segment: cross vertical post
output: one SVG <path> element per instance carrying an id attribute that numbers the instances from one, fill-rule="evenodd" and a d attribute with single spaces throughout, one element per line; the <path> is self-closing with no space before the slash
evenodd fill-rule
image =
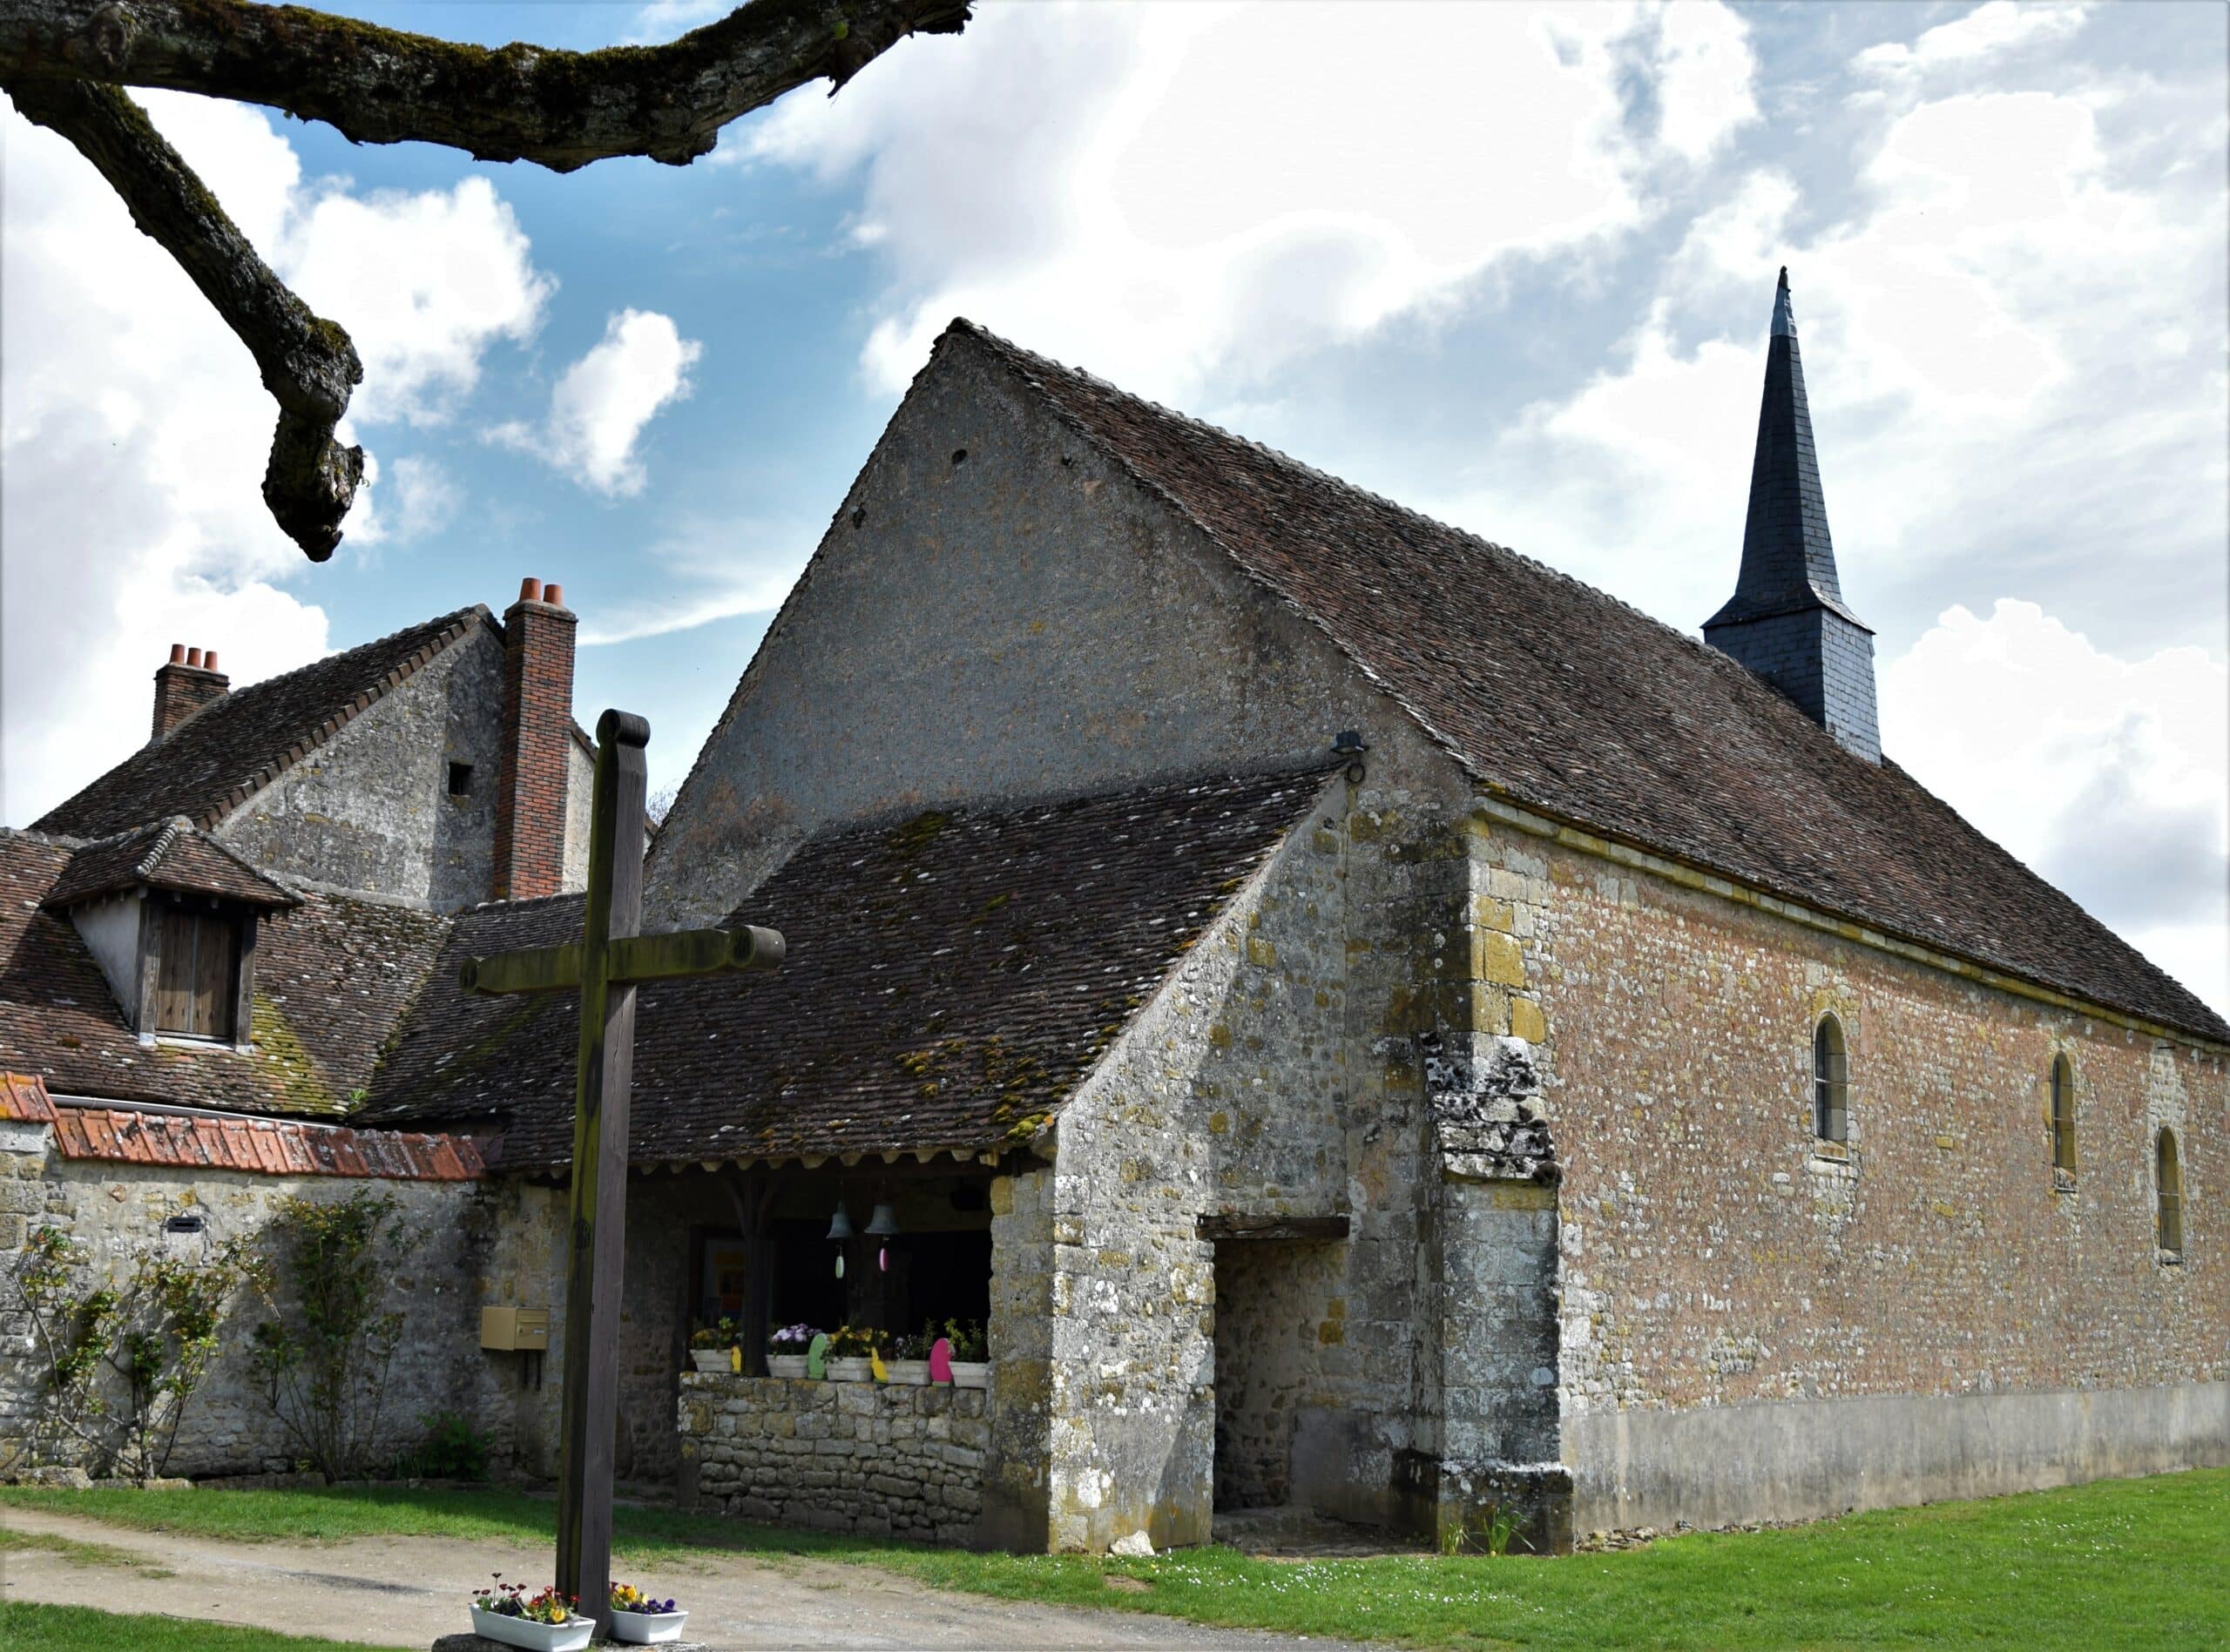
<path id="1" fill-rule="evenodd" d="M 599 719 L 591 799 L 590 853 L 582 936 L 578 941 L 465 959 L 460 967 L 460 985 L 469 993 L 495 995 L 578 992 L 579 1001 L 562 1386 L 563 1433 L 556 1566 L 556 1587 L 608 1635 L 612 1507 L 636 991 L 639 984 L 778 968 L 786 951 L 780 933 L 753 926 L 640 935 L 648 723 L 635 715 L 608 709 Z"/>
<path id="2" fill-rule="evenodd" d="M 610 976 L 611 941 L 639 931 L 648 725 L 639 717 L 608 709 L 599 719 L 592 791 L 590 854 L 579 979 L 580 1017 L 570 1210 L 557 1587 L 597 1622 L 599 1637 L 610 1631 L 609 1579 L 614 1439 L 617 1426 L 618 1332 L 624 1282 L 625 1210 L 636 987 Z"/>

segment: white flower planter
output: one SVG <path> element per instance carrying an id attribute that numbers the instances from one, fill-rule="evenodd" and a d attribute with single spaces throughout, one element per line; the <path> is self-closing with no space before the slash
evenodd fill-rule
<path id="1" fill-rule="evenodd" d="M 475 1631 L 484 1638 L 533 1652 L 579 1652 L 589 1646 L 595 1626 L 593 1619 L 577 1615 L 564 1624 L 547 1624 L 483 1610 L 476 1606 L 470 1611 Z"/>
<path id="2" fill-rule="evenodd" d="M 956 1362 L 952 1363 L 953 1386 L 958 1388 L 987 1389 L 988 1386 L 989 1362 Z"/>
<path id="3" fill-rule="evenodd" d="M 927 1386 L 929 1381 L 927 1359 L 894 1359 L 885 1362 L 889 1382 L 894 1386 Z"/>
<path id="4" fill-rule="evenodd" d="M 808 1375 L 809 1360 L 807 1355 L 769 1354 L 767 1362 L 770 1377 L 794 1379 L 806 1379 Z"/>
<path id="5" fill-rule="evenodd" d="M 688 1613 L 685 1610 L 664 1614 L 643 1614 L 613 1609 L 611 1615 L 612 1639 L 622 1642 L 647 1645 L 679 1642 Z"/>
<path id="6" fill-rule="evenodd" d="M 729 1352 L 726 1349 L 693 1349 L 689 1352 L 695 1369 L 702 1373 L 726 1373 L 732 1370 Z"/>
<path id="7" fill-rule="evenodd" d="M 829 1358 L 826 1363 L 828 1379 L 835 1381 L 867 1382 L 874 1379 L 869 1359 L 860 1358 Z"/>

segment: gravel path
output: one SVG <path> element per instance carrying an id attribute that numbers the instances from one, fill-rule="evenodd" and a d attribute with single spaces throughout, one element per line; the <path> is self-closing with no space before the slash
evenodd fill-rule
<path id="1" fill-rule="evenodd" d="M 461 1601 L 494 1570 L 522 1579 L 547 1574 L 548 1550 L 423 1538 L 368 1538 L 334 1544 L 243 1543 L 145 1533 L 44 1511 L 2 1508 L 0 1524 L 124 1548 L 172 1572 L 161 1578 L 132 1568 L 78 1566 L 48 1550 L 0 1550 L 0 1598 L 247 1623 L 386 1646 L 419 1648 L 469 1626 Z M 656 1581 L 690 1606 L 689 1639 L 718 1648 L 999 1649 L 1199 1648 L 1249 1652 L 1341 1652 L 1343 1643 L 1212 1628 L 1172 1619 L 1024 1604 L 940 1591 L 869 1567 L 796 1558 L 699 1555 L 664 1564 Z"/>

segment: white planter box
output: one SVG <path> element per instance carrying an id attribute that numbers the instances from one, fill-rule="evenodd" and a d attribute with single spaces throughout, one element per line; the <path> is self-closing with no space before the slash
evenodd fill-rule
<path id="1" fill-rule="evenodd" d="M 959 1388 L 986 1389 L 988 1386 L 989 1362 L 956 1362 L 952 1363 L 953 1386 Z"/>
<path id="2" fill-rule="evenodd" d="M 927 1386 L 929 1381 L 927 1359 L 894 1359 L 885 1362 L 889 1383 L 894 1386 Z"/>
<path id="3" fill-rule="evenodd" d="M 806 1379 L 808 1375 L 809 1359 L 807 1355 L 769 1354 L 767 1360 L 768 1373 L 771 1377 L 794 1379 Z"/>
<path id="4" fill-rule="evenodd" d="M 546 1624 L 473 1608 L 470 1611 L 475 1631 L 483 1637 L 532 1652 L 578 1652 L 588 1647 L 596 1625 L 591 1618 L 576 1616 L 564 1624 Z"/>
<path id="5" fill-rule="evenodd" d="M 732 1369 L 729 1351 L 726 1349 L 692 1349 L 690 1353 L 695 1370 L 704 1373 L 728 1373 Z"/>
<path id="6" fill-rule="evenodd" d="M 688 1614 L 686 1610 L 665 1614 L 642 1614 L 613 1609 L 612 1613 L 612 1635 L 614 1640 L 634 1644 L 660 1644 L 679 1641 Z"/>
<path id="7" fill-rule="evenodd" d="M 869 1359 L 861 1358 L 830 1358 L 826 1362 L 828 1379 L 837 1381 L 867 1382 L 874 1379 Z"/>

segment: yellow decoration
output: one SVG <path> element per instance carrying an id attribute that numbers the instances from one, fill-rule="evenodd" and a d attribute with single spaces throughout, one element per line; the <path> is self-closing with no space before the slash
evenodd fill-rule
<path id="1" fill-rule="evenodd" d="M 730 1359 L 731 1373 L 740 1374 L 742 1364 L 740 1346 L 732 1345 L 728 1351 Z"/>
<path id="2" fill-rule="evenodd" d="M 871 1372 L 875 1380 L 878 1382 L 886 1382 L 889 1379 L 888 1371 L 878 1352 L 871 1347 L 868 1353 Z"/>

